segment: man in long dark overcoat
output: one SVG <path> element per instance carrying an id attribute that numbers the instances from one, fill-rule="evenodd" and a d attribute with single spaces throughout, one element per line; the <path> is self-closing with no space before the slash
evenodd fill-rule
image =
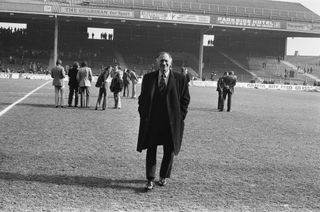
<path id="1" fill-rule="evenodd" d="M 142 150 L 147 149 L 146 160 L 146 177 L 148 181 L 146 187 L 147 191 L 153 189 L 155 176 L 157 147 L 159 145 L 163 145 L 163 157 L 160 170 L 159 186 L 163 186 L 167 183 L 166 178 L 170 178 L 174 155 L 178 155 L 181 146 L 184 128 L 184 119 L 186 118 L 188 106 L 190 101 L 190 97 L 188 85 L 186 77 L 181 74 L 172 71 L 172 58 L 170 54 L 165 52 L 161 52 L 156 61 L 157 63 L 157 67 L 156 71 L 144 75 L 141 88 L 141 93 L 138 102 L 139 106 L 138 109 L 140 116 L 139 136 L 138 137 L 137 151 L 141 152 Z"/>

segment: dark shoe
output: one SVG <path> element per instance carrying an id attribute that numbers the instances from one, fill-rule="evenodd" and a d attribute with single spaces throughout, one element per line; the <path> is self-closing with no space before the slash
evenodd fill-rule
<path id="1" fill-rule="evenodd" d="M 64 106 L 59 106 L 62 108 L 64 108 Z"/>
<path id="2" fill-rule="evenodd" d="M 74 107 L 78 107 L 76 104 Z"/>
<path id="3" fill-rule="evenodd" d="M 150 180 L 148 180 L 147 185 L 146 183 L 145 189 L 148 191 L 152 190 L 154 187 L 154 182 Z"/>
<path id="4" fill-rule="evenodd" d="M 72 105 L 68 105 L 68 107 L 72 107 Z"/>
<path id="5" fill-rule="evenodd" d="M 95 111 L 96 110 L 99 108 L 95 107 Z"/>
<path id="6" fill-rule="evenodd" d="M 58 108 L 58 106 L 54 106 L 57 108 Z"/>
<path id="7" fill-rule="evenodd" d="M 166 179 L 164 178 L 160 178 L 159 182 L 157 183 L 161 186 L 165 186 L 167 183 Z"/>

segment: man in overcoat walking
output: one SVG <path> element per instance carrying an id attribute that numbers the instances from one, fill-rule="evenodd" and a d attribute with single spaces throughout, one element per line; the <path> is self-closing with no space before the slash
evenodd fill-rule
<path id="1" fill-rule="evenodd" d="M 153 189 L 156 169 L 156 162 L 157 146 L 162 145 L 163 147 L 163 156 L 160 171 L 159 185 L 163 186 L 167 184 L 166 178 L 170 178 L 174 155 L 178 155 L 181 146 L 184 128 L 184 120 L 185 120 L 190 99 L 189 89 L 186 77 L 181 74 L 172 71 L 172 58 L 170 54 L 166 52 L 161 52 L 156 60 L 157 64 L 157 70 L 144 75 L 141 88 L 141 93 L 138 100 L 138 109 L 140 117 L 139 135 L 138 138 L 137 151 L 141 152 L 142 150 L 147 149 L 146 158 L 146 176 L 147 180 L 146 189 L 149 190 Z"/>

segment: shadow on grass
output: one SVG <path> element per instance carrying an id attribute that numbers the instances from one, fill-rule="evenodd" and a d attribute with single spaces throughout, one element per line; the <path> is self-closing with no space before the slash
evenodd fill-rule
<path id="1" fill-rule="evenodd" d="M 2 105 L 6 106 L 7 105 L 11 105 L 13 103 L 0 103 L 0 105 Z"/>
<path id="2" fill-rule="evenodd" d="M 0 179 L 4 180 L 13 181 L 22 181 L 46 183 L 61 185 L 71 185 L 87 187 L 92 188 L 109 188 L 119 190 L 132 190 L 138 193 L 143 193 L 146 191 L 143 187 L 145 180 L 131 179 L 108 179 L 95 177 L 79 176 L 57 175 L 47 175 L 43 174 L 27 175 L 16 173 L 4 172 L 0 172 Z M 139 188 L 135 185 L 138 184 Z"/>
<path id="3" fill-rule="evenodd" d="M 214 108 L 202 108 L 190 107 L 189 106 L 188 111 L 196 111 L 211 112 L 220 112 L 218 109 Z"/>
<path id="4" fill-rule="evenodd" d="M 55 107 L 54 104 L 41 104 L 27 103 L 20 103 L 16 105 L 16 107 L 19 106 L 17 107 L 22 106 L 29 106 L 33 107 L 48 108 L 53 108 Z"/>

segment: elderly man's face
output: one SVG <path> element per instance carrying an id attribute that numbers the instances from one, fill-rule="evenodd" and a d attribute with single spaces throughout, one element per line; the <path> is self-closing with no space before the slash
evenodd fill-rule
<path id="1" fill-rule="evenodd" d="M 169 71 L 171 64 L 171 60 L 169 56 L 170 55 L 164 54 L 162 55 L 160 55 L 159 60 L 159 69 L 164 72 L 165 72 Z"/>

